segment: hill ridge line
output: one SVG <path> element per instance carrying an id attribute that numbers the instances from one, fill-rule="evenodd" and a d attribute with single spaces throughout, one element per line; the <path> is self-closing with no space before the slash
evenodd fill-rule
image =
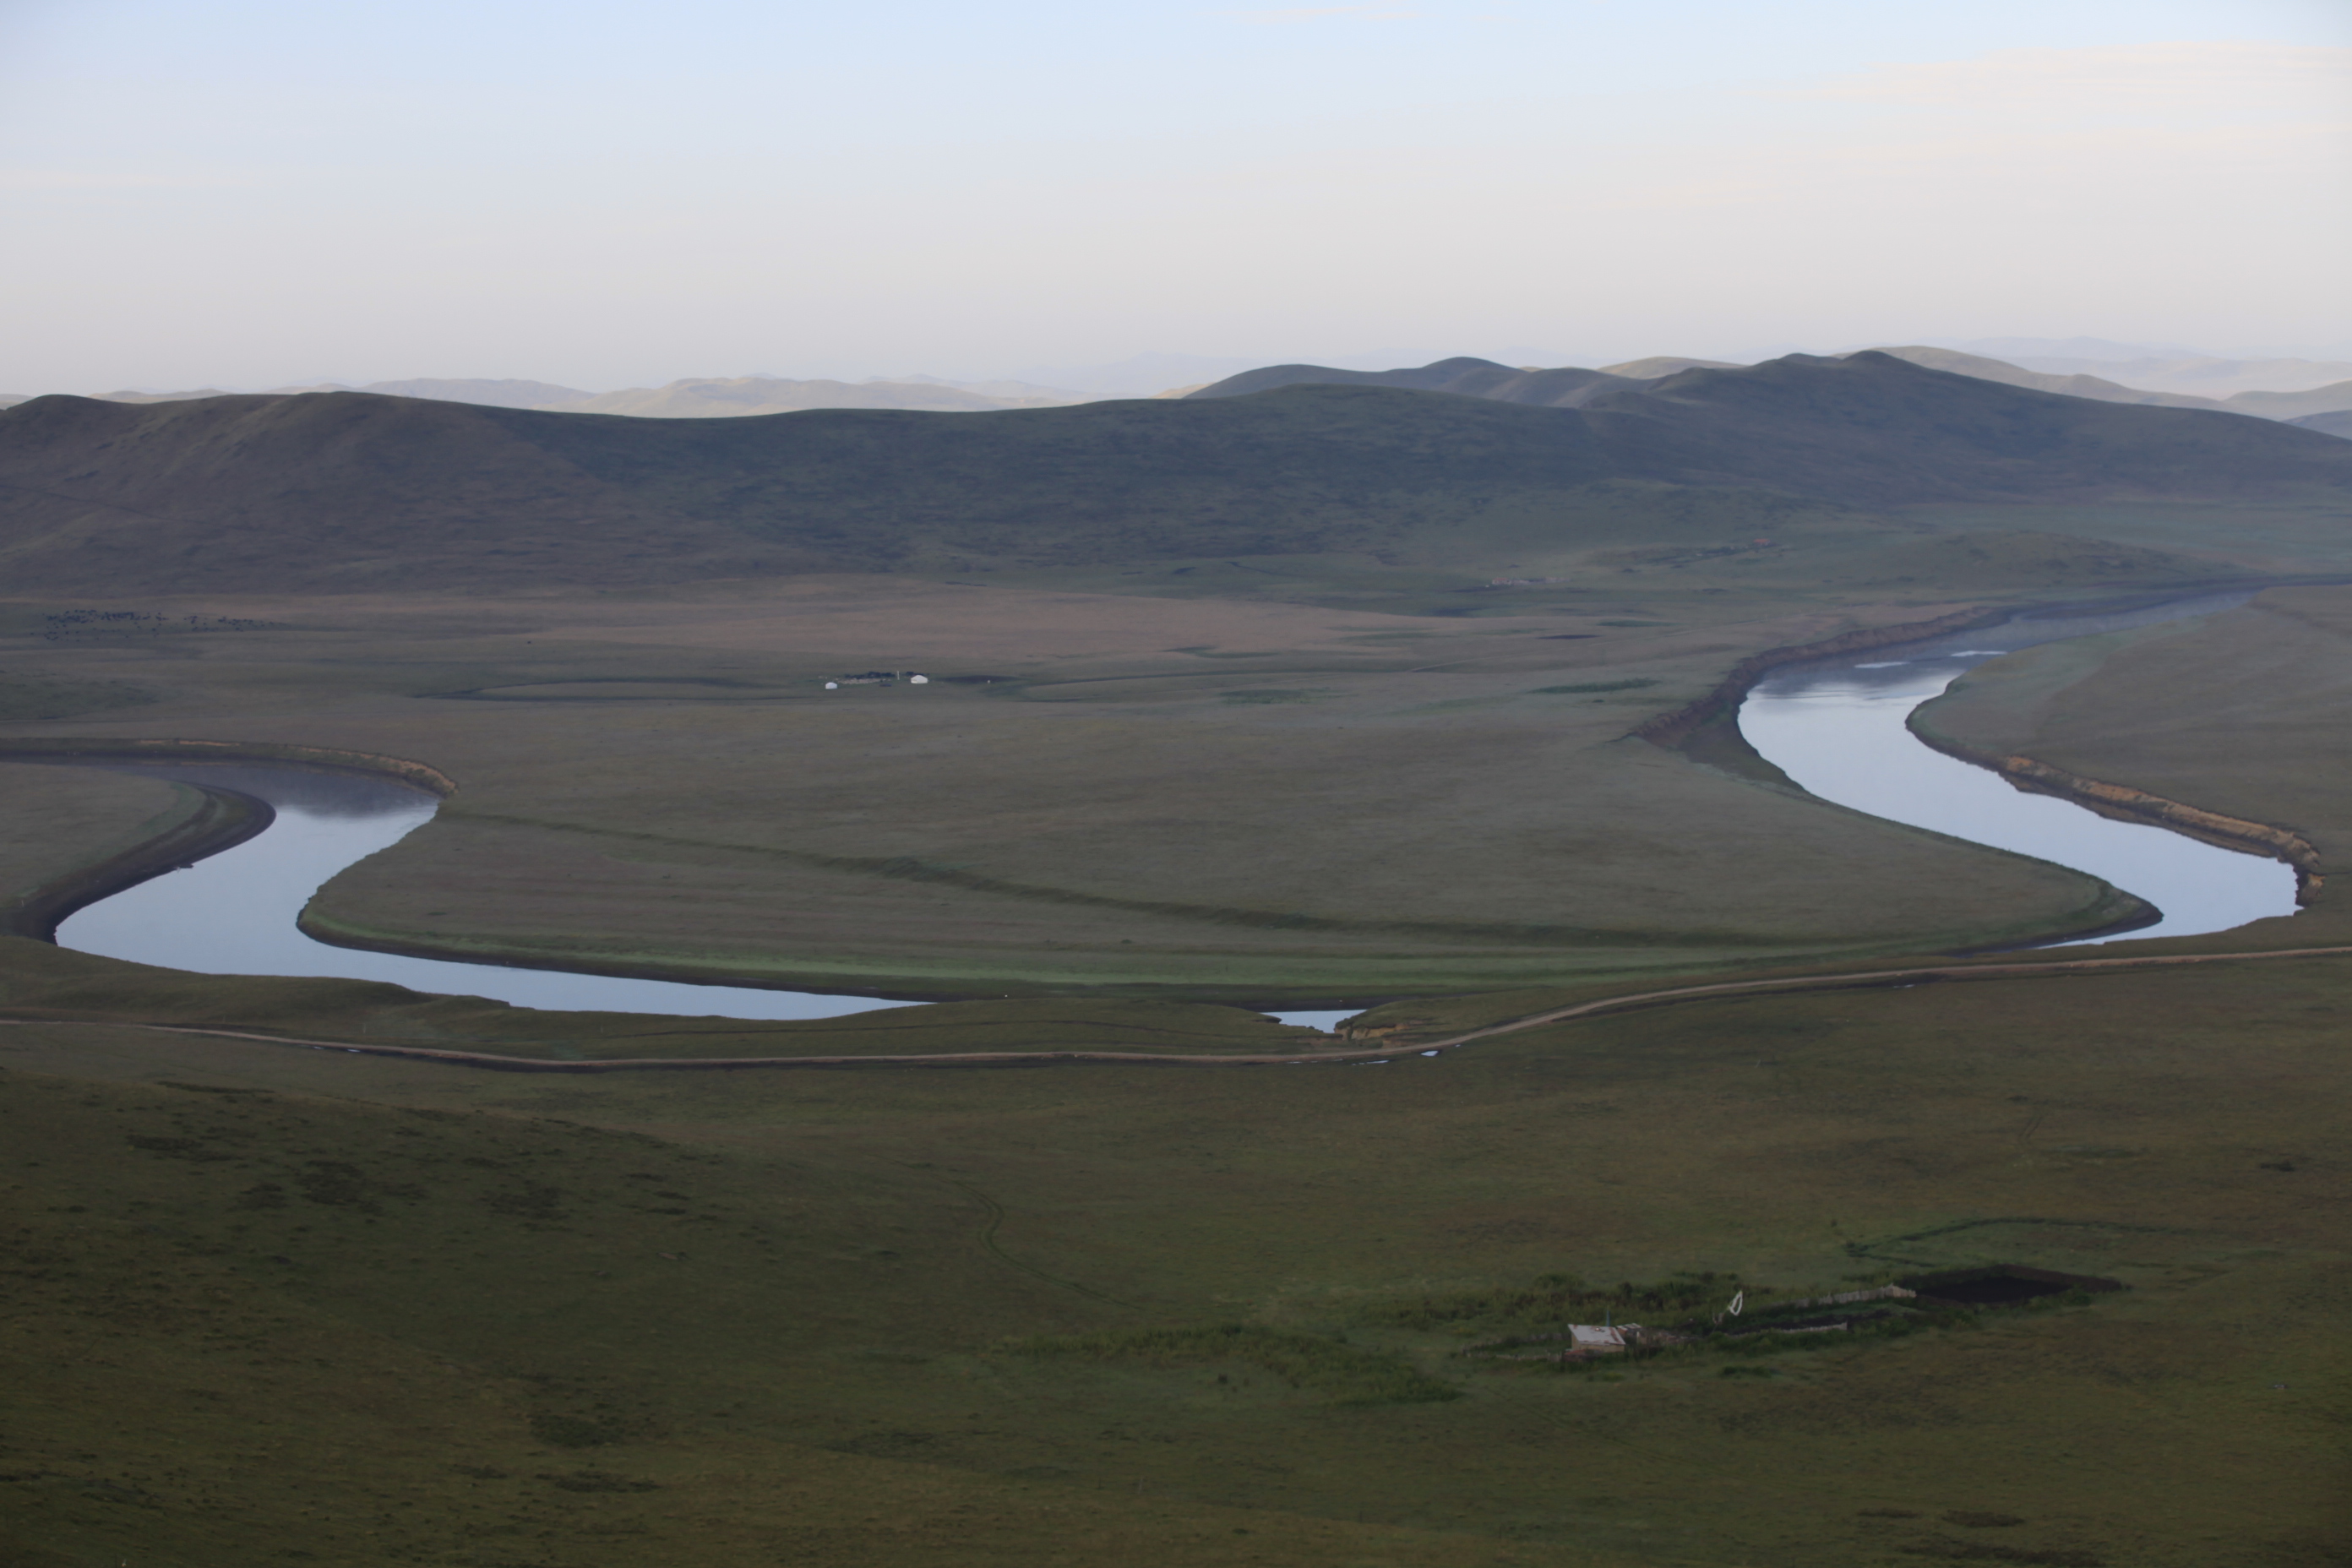
<path id="1" fill-rule="evenodd" d="M 2236 414 L 2099 402 L 1979 380 L 1871 352 L 1843 360 L 1797 355 L 1739 369 L 1688 369 L 1654 382 L 1602 377 L 1577 406 L 1516 403 L 1395 386 L 1296 384 L 1242 397 L 1107 401 L 1004 412 L 995 417 L 854 408 L 718 419 L 630 419 L 348 393 L 128 405 L 54 395 L 0 412 L 0 541 L 19 593 L 477 591 L 507 584 L 631 584 L 847 571 L 1031 569 L 1125 562 L 1376 550 L 1484 520 L 1555 518 L 1561 538 L 1614 538 L 1622 529 L 1594 487 L 1637 481 L 1707 501 L 1741 490 L 1793 507 L 1876 510 L 1951 502 L 2006 504 L 2158 496 L 2238 501 L 2352 492 L 2352 452 L 2338 437 Z M 203 495 L 203 516 L 174 516 L 190 494 Z"/>

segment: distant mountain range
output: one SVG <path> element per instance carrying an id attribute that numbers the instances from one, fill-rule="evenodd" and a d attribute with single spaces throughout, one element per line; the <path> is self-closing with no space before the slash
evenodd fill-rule
<path id="1" fill-rule="evenodd" d="M 1945 348 L 1906 346 L 1880 350 L 1933 368 L 2069 395 L 2178 407 L 2206 407 L 2275 419 L 2292 419 L 2307 414 L 2352 408 L 2352 364 L 2304 361 L 2252 362 L 2209 360 L 2195 363 L 2234 369 L 2230 373 L 2239 380 L 2262 381 L 2261 365 L 2273 366 L 2273 379 L 2263 386 L 2232 391 L 2229 377 L 2217 374 L 2200 383 L 2203 390 L 2193 392 L 2147 386 L 2143 378 L 2118 380 L 2141 362 L 2043 360 L 2011 363 Z M 2292 390 L 2280 389 L 2300 379 L 2305 384 Z M 2277 367 L 2302 366 L 2294 375 Z"/>
<path id="2" fill-rule="evenodd" d="M 1454 358 L 1420 368 L 1370 372 L 1300 364 L 1256 368 L 1186 394 L 1194 398 L 1231 396 L 1291 384 L 1379 385 L 1449 393 L 1552 406 L 1580 406 L 1609 389 L 1622 390 L 1692 368 L 1730 369 L 1724 362 L 1661 357 L 1619 363 L 1598 370 L 1517 370 L 1484 360 Z M 2245 391 L 2220 399 L 2134 388 L 2092 375 L 2047 374 L 1947 348 L 1910 344 L 1861 352 L 1890 355 L 1921 366 L 2013 386 L 2104 402 L 2206 409 L 2280 420 L 2352 408 L 2352 379 L 2303 392 Z"/>
<path id="3" fill-rule="evenodd" d="M 1068 386 L 1095 398 L 1150 397 L 1174 387 L 1206 384 L 1237 373 L 1261 362 L 1246 358 L 1217 357 L 1150 352 L 1110 363 L 1072 366 L 1036 366 L 1014 372 L 1016 378 L 1057 386 Z"/>
<path id="4" fill-rule="evenodd" d="M 689 379 L 650 389 L 631 389 L 541 406 L 570 412 L 625 415 L 636 417 L 692 418 L 760 415 L 823 408 L 887 408 L 940 412 L 971 412 L 1057 406 L 1087 401 L 1081 394 L 1041 391 L 994 395 L 931 378 L 901 382 L 872 381 L 854 384 L 830 380 L 793 380 L 756 377 Z"/>
<path id="5" fill-rule="evenodd" d="M 2023 357 L 2062 356 L 2090 362 L 2121 362 L 2151 357 L 2179 357 L 2200 354 L 2203 351 L 2175 343 L 2126 342 L 2080 335 L 2070 338 L 1999 337 L 1939 342 L 1936 345 L 2020 363 Z"/>
<path id="6" fill-rule="evenodd" d="M 2219 397 L 2244 392 L 2294 393 L 2352 379 L 2352 362 L 2284 358 L 2253 360 L 2196 356 L 2111 362 L 2021 356 L 2014 363 L 2032 369 L 2060 374 L 2089 373 L 2142 387 Z"/>
<path id="7" fill-rule="evenodd" d="M 326 384 L 273 388 L 264 395 L 336 392 L 358 392 L 471 404 L 482 406 L 625 415 L 641 417 L 722 417 L 824 408 L 902 408 L 942 412 L 968 412 L 1060 405 L 1088 400 L 1083 393 L 1002 382 L 971 386 L 926 376 L 858 383 L 748 376 L 733 378 L 688 378 L 656 388 L 632 388 L 603 395 L 528 380 L 433 379 L 381 382 L 360 386 Z M 232 395 L 216 388 L 162 393 L 123 391 L 100 395 L 105 401 L 136 404 L 179 402 Z M 26 400 L 23 397 L 0 395 L 0 407 Z"/>
<path id="8" fill-rule="evenodd" d="M 1091 400 L 1087 393 L 1070 386 L 1043 384 L 1018 379 L 995 379 L 977 381 L 958 381 L 919 374 L 868 378 L 866 384 L 892 383 L 955 388 L 996 398 L 1040 400 L 1040 405 L 1057 405 Z"/>
<path id="9" fill-rule="evenodd" d="M 568 387 L 528 380 L 415 379 L 376 383 L 362 388 L 346 388 L 328 384 L 314 387 L 281 389 L 289 391 L 362 390 L 389 395 L 464 402 L 485 405 L 526 408 L 555 407 L 592 395 Z M 111 395 L 121 401 L 142 401 L 137 397 Z"/>
<path id="10" fill-rule="evenodd" d="M 1471 360 L 1341 383 L 1277 384 L 1254 395 L 1108 401 L 963 419 L 904 410 L 830 410 L 700 421 L 557 413 L 361 393 L 226 396 L 143 405 L 47 395 L 0 413 L 0 552 L 17 592 L 497 590 L 556 584 L 636 584 L 824 571 L 940 571 L 1380 549 L 1404 540 L 1552 531 L 1570 542 L 1621 513 L 1629 481 L 1649 496 L 1682 490 L 1693 519 L 1788 505 L 1881 509 L 1926 502 L 2352 496 L 2352 446 L 2317 431 L 2201 410 L 2097 401 L 1962 376 L 1868 351 L 1840 358 L 1795 355 L 1750 367 L 1690 369 L 1649 381 L 1600 371 L 1526 372 Z"/>
<path id="11" fill-rule="evenodd" d="M 2175 344 L 2125 343 L 2082 337 L 2071 339 L 1997 338 L 1943 343 L 1937 345 L 2000 360 L 2025 369 L 2057 374 L 2088 374 L 2145 389 L 2221 398 L 2243 391 L 2302 392 L 2352 379 L 2352 360 L 2264 355 L 2221 355 Z"/>
<path id="12" fill-rule="evenodd" d="M 1037 372 L 1068 378 L 1054 384 L 1018 378 L 963 383 L 919 374 L 849 382 L 763 376 L 687 378 L 660 386 L 598 394 L 529 380 L 428 379 L 380 382 L 356 387 L 330 383 L 270 389 L 271 395 L 355 391 L 505 407 L 666 418 L 740 416 L 824 408 L 894 408 L 940 412 L 982 412 L 1068 405 L 1114 396 L 1223 396 L 1284 384 L 1368 384 L 1447 391 L 1508 401 L 1569 407 L 1605 387 L 1653 380 L 1692 368 L 1738 368 L 1729 362 L 1658 355 L 1590 370 L 1512 367 L 1475 359 L 1449 360 L 1414 370 L 1370 369 L 1359 365 L 1251 365 L 1249 362 L 1151 353 L 1115 364 Z M 2209 408 L 2283 420 L 2352 408 L 2352 364 L 2301 360 L 2235 361 L 2207 357 L 2135 361 L 2089 355 L 2007 361 L 1941 345 L 1902 345 L 1876 349 L 1919 364 L 2001 384 L 2103 401 Z M 216 387 L 178 392 L 123 391 L 100 395 L 107 401 L 150 404 L 228 395 Z M 2137 346 L 2083 340 L 1993 340 L 1997 342 L 2132 352 Z M 24 395 L 0 395 L 0 408 L 26 400 Z"/>
<path id="13" fill-rule="evenodd" d="M 592 396 L 588 393 L 530 380 L 430 379 L 379 382 L 358 387 L 331 382 L 270 388 L 261 395 L 361 391 L 390 395 L 463 402 L 487 406 L 533 408 L 559 407 Z M 142 405 L 186 401 L 240 395 L 209 387 L 184 391 L 148 392 L 131 389 L 95 395 L 104 401 Z M 5 398 L 1 402 L 26 401 L 23 398 Z"/>

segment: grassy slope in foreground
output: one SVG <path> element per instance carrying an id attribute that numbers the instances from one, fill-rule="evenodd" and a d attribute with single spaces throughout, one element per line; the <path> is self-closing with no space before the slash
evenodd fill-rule
<path id="1" fill-rule="evenodd" d="M 2214 936 L 2135 944 L 2116 951 L 2307 946 L 2352 940 L 2347 900 L 2352 893 L 2352 803 L 2344 784 L 2352 774 L 2352 588 L 2300 587 L 2268 590 L 2242 609 L 2141 634 L 2032 649 L 1977 668 L 1918 715 L 1921 725 L 1962 744 L 2004 754 L 2022 754 L 2097 782 L 2117 784 L 2222 815 L 2293 830 L 2318 850 L 2322 885 L 2303 912 Z"/>
<path id="2" fill-rule="evenodd" d="M 1127 1561 L 1569 1564 L 1628 1561 L 1794 1568 L 1971 1554 L 2084 1568 L 2319 1568 L 2340 1528 L 2343 1250 L 2346 964 L 2294 961 L 2248 968 L 1748 1001 L 1596 1021 L 1383 1067 L 1246 1072 L 740 1075 L 561 1082 L 121 1030 L 16 1026 L 0 1033 L 0 1127 L 13 1155 L 3 1531 L 73 1564 L 127 1557 L 230 1568 L 261 1538 L 337 1566 L 422 1552 L 512 1561 L 520 1544 L 577 1564 Z M 1748 1363 L 1776 1375 L 1726 1378 L 1712 1356 L 1576 1379 L 1461 1361 L 1453 1352 L 1495 1331 L 1474 1299 L 1563 1271 L 1600 1285 L 1712 1269 L 1787 1296 L 1987 1258 L 2122 1279 L 2125 1294 L 1888 1343 L 1838 1342 Z M 1294 1386 L 1269 1358 L 1031 1356 L 1022 1342 L 1242 1324 L 1324 1345 L 1325 1370 Z M 1398 1359 L 1461 1398 L 1367 1405 Z"/>

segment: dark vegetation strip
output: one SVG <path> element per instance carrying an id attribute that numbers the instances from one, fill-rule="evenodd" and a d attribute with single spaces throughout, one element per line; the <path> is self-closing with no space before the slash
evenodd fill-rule
<path id="1" fill-rule="evenodd" d="M 1843 1251 L 1853 1258 L 1916 1267 L 1927 1267 L 1927 1260 L 1906 1257 L 1887 1248 L 1980 1228 L 2009 1226 L 2096 1230 L 2154 1235 L 2183 1235 L 2184 1227 L 2100 1220 L 2090 1220 L 2021 1215 L 2008 1215 L 1963 1220 L 1890 1237 L 1844 1243 Z"/>

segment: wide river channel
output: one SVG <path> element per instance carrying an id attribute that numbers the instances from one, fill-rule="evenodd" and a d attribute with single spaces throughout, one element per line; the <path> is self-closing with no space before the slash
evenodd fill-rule
<path id="1" fill-rule="evenodd" d="M 2124 934 L 2136 938 L 2209 932 L 2295 910 L 2293 868 L 2151 826 L 2116 822 L 2055 797 L 2021 794 L 1999 776 L 1926 748 L 1904 726 L 1908 713 L 1976 663 L 2032 645 L 2210 613 L 2244 602 L 2241 592 L 2114 613 L 2023 616 L 1991 628 L 1780 669 L 1757 687 L 1739 711 L 1740 727 L 1753 747 L 1815 795 L 1874 815 L 2082 869 L 2144 898 L 2165 912 L 2162 923 Z M 60 926 L 57 940 L 68 948 L 153 965 L 208 973 L 332 976 L 387 981 L 424 993 L 486 996 L 526 1007 L 772 1020 L 828 1017 L 913 1004 L 881 998 L 641 980 L 375 953 L 317 942 L 295 923 L 311 894 L 340 870 L 394 843 L 433 817 L 436 797 L 390 780 L 291 767 L 229 764 L 140 764 L 115 770 L 241 791 L 268 802 L 278 815 L 269 828 L 242 845 L 124 890 L 77 912 Z M 1285 1022 L 1327 1027 L 1351 1014 L 1344 1010 L 1275 1014 Z"/>

